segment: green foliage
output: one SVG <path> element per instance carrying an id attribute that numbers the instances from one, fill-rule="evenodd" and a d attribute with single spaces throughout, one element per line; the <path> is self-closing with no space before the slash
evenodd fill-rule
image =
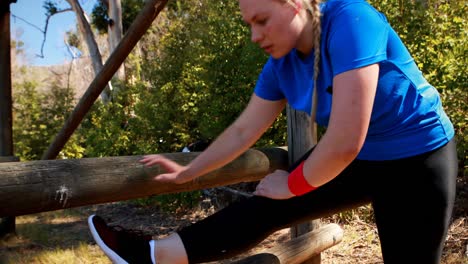
<path id="1" fill-rule="evenodd" d="M 133 75 L 139 74 L 132 85 L 127 84 L 124 95 L 107 105 L 97 104 L 82 127 L 86 132 L 86 156 L 128 155 L 133 154 L 178 151 L 182 146 L 200 139 L 213 139 L 235 119 L 247 104 L 254 87 L 256 79 L 267 57 L 258 47 L 249 41 L 249 29 L 242 24 L 237 1 L 223 1 L 203 0 L 195 3 L 183 1 L 171 2 L 161 17 L 170 21 L 166 30 L 155 28 L 149 30 L 144 39 L 157 43 L 143 42 L 145 56 L 139 57 L 132 54 L 131 59 L 132 65 L 127 64 Z M 286 137 L 285 118 L 283 114 L 275 124 L 258 143 L 258 146 L 273 145 L 284 145 Z"/>
<path id="2" fill-rule="evenodd" d="M 36 84 L 31 82 L 27 82 L 18 87 L 21 89 L 14 96 L 15 99 L 13 111 L 13 139 L 15 150 L 15 155 L 20 157 L 21 159 L 30 160 L 39 159 L 42 153 L 41 150 L 46 149 L 42 141 L 47 133 L 46 129 L 48 127 L 40 122 L 41 116 L 41 101 L 44 97 L 37 93 L 36 88 Z M 41 151 L 36 146 L 40 146 Z"/>
<path id="3" fill-rule="evenodd" d="M 43 5 L 43 7 L 46 11 L 46 16 L 51 16 L 57 13 L 58 11 L 58 9 L 56 3 L 50 0 L 46 0 Z"/>
<path id="4" fill-rule="evenodd" d="M 125 33 L 131 25 L 138 14 L 144 6 L 144 0 L 121 0 L 122 16 L 122 24 L 123 32 Z M 93 9 L 91 14 L 92 20 L 92 25 L 102 34 L 107 33 L 109 21 L 108 10 L 107 6 L 103 4 L 103 1 L 97 1 Z"/>
<path id="5" fill-rule="evenodd" d="M 460 173 L 468 176 L 468 133 L 466 129 L 468 125 L 468 78 L 467 74 L 468 56 L 468 44 L 467 40 L 468 30 L 466 26 L 466 16 L 468 9 L 467 1 L 451 1 L 447 0 L 427 1 L 427 6 L 420 5 L 420 1 L 406 1 L 386 0 L 384 1 L 370 1 L 374 6 L 385 14 L 408 48 L 427 80 L 438 89 L 441 95 L 445 109 L 454 124 L 458 143 L 458 154 L 460 165 Z"/>
<path id="6" fill-rule="evenodd" d="M 137 136 L 139 132 L 133 131 L 129 124 L 129 120 L 131 117 L 131 111 L 128 103 L 134 91 L 131 86 L 126 89 L 119 89 L 119 83 L 115 83 L 113 87 L 118 89 L 119 93 L 114 97 L 112 102 L 104 104 L 100 101 L 96 102 L 90 112 L 83 121 L 81 127 L 78 132 L 84 139 L 84 143 L 86 147 L 85 156 L 90 157 L 121 156 L 139 154 L 136 143 L 131 136 Z"/>
<path id="7" fill-rule="evenodd" d="M 78 49 L 82 48 L 81 47 L 81 41 L 79 36 L 76 31 L 68 31 L 64 34 L 66 34 L 66 38 L 69 45 Z"/>
<path id="8" fill-rule="evenodd" d="M 107 33 L 108 27 L 108 22 L 109 18 L 107 14 L 108 10 L 105 4 L 101 1 L 97 1 L 94 7 L 93 8 L 91 15 L 92 21 L 92 25 L 98 30 L 100 34 L 104 34 Z"/>
<path id="9" fill-rule="evenodd" d="M 333 216 L 334 221 L 341 224 L 348 224 L 352 222 L 357 219 L 361 220 L 367 223 L 374 223 L 375 221 L 374 213 L 373 208 L 370 204 L 367 205 L 358 207 L 358 208 L 339 212 Z"/>
<path id="10" fill-rule="evenodd" d="M 37 91 L 37 83 L 29 81 L 14 85 L 13 132 L 13 138 L 16 156 L 20 157 L 21 160 L 36 160 L 40 159 L 42 155 L 63 125 L 65 120 L 71 111 L 73 104 L 72 100 L 73 96 L 72 91 L 54 84 L 48 92 L 42 93 Z M 81 158 L 84 150 L 80 144 L 78 136 L 74 135 L 65 146 L 60 153 L 58 158 Z"/>
<path id="11" fill-rule="evenodd" d="M 154 131 L 163 133 L 159 137 L 163 142 L 168 144 L 169 149 L 179 149 L 183 144 L 199 139 L 213 139 L 235 119 L 247 104 L 259 73 L 267 57 L 256 45 L 250 42 L 248 28 L 243 25 L 239 11 L 238 3 L 234 1 L 209 1 L 205 0 L 189 6 L 180 6 L 175 9 L 169 30 L 162 38 L 159 45 L 152 48 L 160 54 L 152 60 L 144 61 L 143 71 L 145 76 L 149 76 L 152 88 L 139 101 L 137 116 L 151 111 L 153 122 L 148 126 L 158 126 Z M 264 144 L 273 143 L 271 138 L 259 142 Z M 277 131 L 285 126 L 277 125 L 272 130 Z M 283 142 L 284 134 L 277 137 Z"/>
<path id="12" fill-rule="evenodd" d="M 468 177 L 468 109 L 468 92 L 466 87 L 461 89 L 446 89 L 442 94 L 442 98 L 446 106 L 446 111 L 452 120 L 456 131 L 457 146 L 459 163 L 460 163 L 459 171 L 460 175 L 465 175 L 463 176 Z"/>

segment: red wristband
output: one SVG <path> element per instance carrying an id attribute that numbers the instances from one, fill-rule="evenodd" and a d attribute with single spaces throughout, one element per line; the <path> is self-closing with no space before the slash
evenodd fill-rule
<path id="1" fill-rule="evenodd" d="M 316 189 L 318 187 L 311 186 L 306 180 L 303 173 L 303 169 L 305 161 L 303 161 L 289 174 L 288 179 L 288 185 L 289 189 L 294 195 L 299 196 L 300 196 Z"/>

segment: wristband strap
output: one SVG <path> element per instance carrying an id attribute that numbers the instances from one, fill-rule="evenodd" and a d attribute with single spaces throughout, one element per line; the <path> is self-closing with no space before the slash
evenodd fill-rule
<path id="1" fill-rule="evenodd" d="M 317 187 L 312 186 L 306 181 L 303 173 L 303 169 L 305 161 L 303 161 L 289 174 L 288 179 L 288 185 L 289 189 L 294 195 L 299 196 L 303 195 L 307 193 L 316 189 Z"/>

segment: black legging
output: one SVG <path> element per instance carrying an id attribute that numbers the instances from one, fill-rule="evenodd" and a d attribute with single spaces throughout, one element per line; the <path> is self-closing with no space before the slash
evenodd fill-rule
<path id="1" fill-rule="evenodd" d="M 256 196 L 230 205 L 205 219 L 178 231 L 187 252 L 190 264 L 230 258 L 251 248 L 277 230 L 307 221 L 328 216 L 346 210 L 370 203 L 372 203 L 381 244 L 383 258 L 385 263 L 398 263 L 439 264 L 444 243 L 447 233 L 455 198 L 457 167 L 456 145 L 453 139 L 443 147 L 425 154 L 403 159 L 387 161 L 373 161 L 355 160 L 339 175 L 331 181 L 306 195 L 285 200 L 275 200 Z M 302 159 L 306 158 L 311 152 L 310 150 Z M 299 160 L 291 169 L 298 165 Z"/>

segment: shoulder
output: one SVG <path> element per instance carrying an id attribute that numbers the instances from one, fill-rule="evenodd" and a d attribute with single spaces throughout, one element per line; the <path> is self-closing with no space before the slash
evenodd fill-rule
<path id="1" fill-rule="evenodd" d="M 328 23 L 332 22 L 341 21 L 351 22 L 352 21 L 363 17 L 367 17 L 380 20 L 386 21 L 386 17 L 365 0 L 331 0 L 326 2 L 322 6 L 322 11 L 324 23 Z M 349 25 L 349 23 L 342 25 L 343 26 Z"/>
<path id="2" fill-rule="evenodd" d="M 337 35 L 341 39 L 345 36 L 353 35 L 354 36 L 371 36 L 375 33 L 381 33 L 385 34 L 389 28 L 389 24 L 384 14 L 380 12 L 371 5 L 365 0 L 332 0 L 325 2 L 322 8 L 322 32 L 324 39 L 329 40 Z"/>

